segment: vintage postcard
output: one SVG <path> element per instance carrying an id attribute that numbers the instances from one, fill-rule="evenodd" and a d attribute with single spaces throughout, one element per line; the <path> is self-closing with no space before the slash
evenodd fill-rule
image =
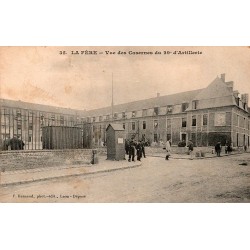
<path id="1" fill-rule="evenodd" d="M 249 114 L 250 72 L 250 47 L 137 47 L 82 47 L 0 47 L 0 203 L 121 203 L 246 203 L 250 202 L 250 118 Z"/>

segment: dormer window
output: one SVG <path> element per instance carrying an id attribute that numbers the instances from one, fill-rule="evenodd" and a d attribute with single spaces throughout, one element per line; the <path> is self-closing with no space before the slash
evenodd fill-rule
<path id="1" fill-rule="evenodd" d="M 64 125 L 64 116 L 60 116 L 60 125 Z"/>
<path id="2" fill-rule="evenodd" d="M 40 114 L 40 124 L 43 125 L 44 125 L 44 115 L 42 114 Z"/>
<path id="3" fill-rule="evenodd" d="M 136 111 L 132 111 L 132 118 L 136 117 Z"/>
<path id="4" fill-rule="evenodd" d="M 193 101 L 192 102 L 192 109 L 197 109 L 198 103 L 198 102 L 199 101 L 195 100 Z"/>
<path id="5" fill-rule="evenodd" d="M 182 112 L 185 112 L 188 107 L 188 103 L 182 103 Z"/>
<path id="6" fill-rule="evenodd" d="M 17 117 L 21 117 L 21 111 L 19 109 L 17 112 L 16 110 L 16 115 Z"/>
<path id="7" fill-rule="evenodd" d="M 170 106 L 167 106 L 167 113 L 170 114 L 171 114 L 173 109 L 172 105 L 168 105 Z"/>
<path id="8" fill-rule="evenodd" d="M 124 112 L 122 112 L 122 118 L 125 119 L 126 117 L 126 113 Z"/>
<path id="9" fill-rule="evenodd" d="M 154 114 L 155 116 L 159 114 L 159 107 L 154 107 Z"/>

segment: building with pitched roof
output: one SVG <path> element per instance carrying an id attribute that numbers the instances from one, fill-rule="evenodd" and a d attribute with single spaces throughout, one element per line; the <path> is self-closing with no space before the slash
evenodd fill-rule
<path id="1" fill-rule="evenodd" d="M 78 124 L 83 123 L 83 119 L 81 119 L 83 111 L 63 108 L 37 104 L 19 101 L 0 99 L 0 122 L 1 126 L 0 131 L 0 148 L 2 148 L 4 141 L 8 140 L 12 138 L 18 138 L 22 139 L 25 144 L 24 149 L 31 150 L 42 149 L 42 128 L 45 126 L 65 126 L 72 127 Z"/>
<path id="2" fill-rule="evenodd" d="M 249 118 L 248 94 L 242 94 L 240 97 L 238 91 L 234 89 L 234 81 L 226 82 L 224 73 L 220 77 L 216 77 L 206 88 L 169 95 L 161 96 L 158 94 L 153 98 L 115 105 L 112 107 L 101 108 L 87 111 L 83 110 L 76 110 L 8 100 L 0 99 L 0 121 L 1 125 L 0 138 L 1 143 L 7 139 L 18 137 L 24 141 L 25 145 L 25 149 L 42 149 L 42 126 L 81 126 L 83 131 L 83 140 L 91 141 L 88 143 L 84 142 L 83 145 L 88 146 L 102 145 L 106 140 L 106 129 L 110 122 L 122 125 L 125 131 L 125 135 L 127 139 L 134 138 L 152 143 L 164 142 L 168 139 L 171 139 L 173 145 L 177 145 L 181 141 L 185 141 L 192 140 L 195 146 L 214 146 L 216 142 L 220 141 L 223 145 L 227 142 L 232 142 L 234 146 L 249 146 L 250 127 Z"/>
<path id="3" fill-rule="evenodd" d="M 113 106 L 113 122 L 122 124 L 126 132 L 127 139 L 133 137 L 139 140 L 145 140 L 154 143 L 164 142 L 168 139 L 171 139 L 173 145 L 177 145 L 181 141 L 186 141 L 191 140 L 197 146 L 213 146 L 219 141 L 223 144 L 227 142 L 232 142 L 235 147 L 245 145 L 249 146 L 249 123 L 248 94 L 242 94 L 240 98 L 238 90 L 234 90 L 234 82 L 225 82 L 225 73 L 220 77 L 216 77 L 206 88 L 202 89 L 179 93 L 171 95 L 161 96 L 159 94 L 154 98 L 117 105 Z M 107 107 L 99 109 L 87 111 L 85 114 L 87 121 L 93 123 L 93 143 L 97 144 L 101 141 L 106 141 L 104 130 L 111 119 L 112 112 L 111 107 Z"/>

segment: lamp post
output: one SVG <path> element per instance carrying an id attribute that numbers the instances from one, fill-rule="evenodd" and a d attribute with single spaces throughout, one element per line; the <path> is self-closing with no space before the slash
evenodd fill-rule
<path id="1" fill-rule="evenodd" d="M 139 140 L 139 134 L 140 130 L 139 125 L 139 120 L 137 120 L 138 124 L 138 142 Z"/>

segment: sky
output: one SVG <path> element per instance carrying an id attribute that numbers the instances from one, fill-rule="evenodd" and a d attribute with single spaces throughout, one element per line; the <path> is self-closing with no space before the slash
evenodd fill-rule
<path id="1" fill-rule="evenodd" d="M 165 95 L 207 87 L 221 73 L 226 73 L 226 81 L 234 81 L 234 87 L 241 93 L 250 93 L 250 47 L 145 47 L 111 47 L 0 47 L 0 98 L 16 100 L 82 110 L 89 110 L 104 107 L 111 105 L 112 74 L 113 76 L 114 104 L 124 103 L 154 97 L 158 94 Z M 175 51 L 187 51 L 200 52 L 200 54 L 174 54 Z M 76 54 L 76 51 L 97 51 L 96 54 Z M 129 54 L 129 51 L 135 52 L 151 52 L 152 54 L 139 55 Z M 67 54 L 59 54 L 63 50 Z M 164 51 L 169 51 L 169 54 L 164 54 Z M 127 53 L 118 54 L 119 51 Z M 161 53 L 155 54 L 156 50 Z"/>

